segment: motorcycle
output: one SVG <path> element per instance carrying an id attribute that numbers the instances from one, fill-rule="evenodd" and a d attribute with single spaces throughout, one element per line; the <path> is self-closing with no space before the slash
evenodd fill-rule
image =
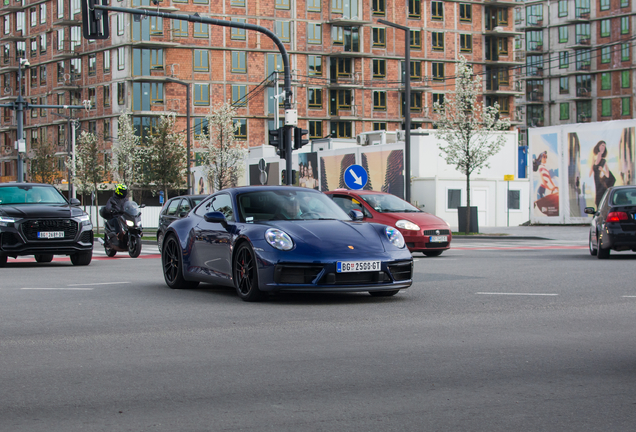
<path id="1" fill-rule="evenodd" d="M 117 252 L 128 252 L 131 258 L 135 258 L 140 255 L 142 246 L 141 240 L 142 234 L 141 213 L 139 209 L 145 207 L 145 205 L 139 206 L 135 201 L 127 201 L 123 207 L 123 212 L 114 216 L 119 222 L 119 232 L 113 227 L 103 212 L 104 208 L 100 209 L 100 214 L 105 220 L 105 234 L 103 242 L 104 248 L 107 256 L 111 257 L 115 256 Z"/>

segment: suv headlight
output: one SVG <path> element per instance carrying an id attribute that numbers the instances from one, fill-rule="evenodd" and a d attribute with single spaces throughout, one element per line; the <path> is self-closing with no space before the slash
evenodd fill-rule
<path id="1" fill-rule="evenodd" d="M 416 224 L 410 221 L 406 220 L 399 220 L 395 223 L 395 227 L 407 230 L 419 231 L 420 227 Z"/>
<path id="2" fill-rule="evenodd" d="M 273 228 L 271 228 L 266 231 L 265 236 L 266 241 L 273 247 L 280 250 L 287 251 L 293 248 L 294 244 L 290 236 L 285 232 L 281 230 Z"/>
<path id="3" fill-rule="evenodd" d="M 90 216 L 86 214 L 76 218 L 77 220 L 80 224 L 80 226 L 84 226 L 89 225 L 91 224 L 90 217 Z"/>
<path id="4" fill-rule="evenodd" d="M 9 226 L 9 224 L 11 224 L 15 223 L 18 219 L 16 218 L 4 216 L 0 216 L 0 226 Z"/>
<path id="5" fill-rule="evenodd" d="M 388 226 L 385 229 L 385 233 L 390 242 L 395 246 L 399 248 L 403 248 L 405 246 L 405 242 L 403 237 L 401 233 L 395 228 Z"/>

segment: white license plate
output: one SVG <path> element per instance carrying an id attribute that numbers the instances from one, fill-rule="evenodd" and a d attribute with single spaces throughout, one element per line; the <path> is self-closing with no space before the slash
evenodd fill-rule
<path id="1" fill-rule="evenodd" d="M 381 271 L 381 261 L 355 261 L 351 262 L 337 262 L 337 273 L 352 272 L 356 272 Z"/>
<path id="2" fill-rule="evenodd" d="M 64 232 L 57 232 L 50 231 L 46 232 L 38 232 L 38 238 L 44 239 L 59 238 L 64 238 Z"/>
<path id="3" fill-rule="evenodd" d="M 447 236 L 430 236 L 430 242 L 447 242 L 448 240 Z"/>

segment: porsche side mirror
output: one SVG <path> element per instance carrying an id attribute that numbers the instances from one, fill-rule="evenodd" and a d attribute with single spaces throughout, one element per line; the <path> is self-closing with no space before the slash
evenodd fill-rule
<path id="1" fill-rule="evenodd" d="M 584 213 L 594 215 L 596 212 L 595 208 L 593 207 L 585 207 L 584 209 Z"/>
<path id="2" fill-rule="evenodd" d="M 181 213 L 180 211 L 179 217 L 181 218 L 185 217 L 188 213 L 187 211 L 182 211 Z"/>
<path id="3" fill-rule="evenodd" d="M 350 211 L 348 215 L 354 221 L 362 221 L 364 217 L 363 213 L 360 210 L 354 209 Z"/>
<path id="4" fill-rule="evenodd" d="M 215 223 L 219 223 L 226 224 L 227 222 L 225 217 L 223 213 L 221 212 L 216 211 L 214 212 L 209 212 L 204 214 L 204 219 L 206 222 Z"/>
<path id="5" fill-rule="evenodd" d="M 71 198 L 69 202 L 71 206 L 80 206 L 81 203 L 79 199 L 75 198 Z"/>

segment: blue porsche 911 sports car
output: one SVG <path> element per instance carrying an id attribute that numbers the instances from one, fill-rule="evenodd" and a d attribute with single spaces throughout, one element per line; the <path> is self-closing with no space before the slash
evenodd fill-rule
<path id="1" fill-rule="evenodd" d="M 354 210 L 349 216 L 323 193 L 311 189 L 287 186 L 248 186 L 222 190 L 206 198 L 185 217 L 170 224 L 166 231 L 161 252 L 163 272 L 167 285 L 172 288 L 194 288 L 201 282 L 235 287 L 238 294 L 244 301 L 259 301 L 272 292 L 292 291 L 299 292 L 356 292 L 367 291 L 374 296 L 391 296 L 412 284 L 413 260 L 401 234 L 396 228 L 378 224 L 361 222 L 362 214 Z"/>

